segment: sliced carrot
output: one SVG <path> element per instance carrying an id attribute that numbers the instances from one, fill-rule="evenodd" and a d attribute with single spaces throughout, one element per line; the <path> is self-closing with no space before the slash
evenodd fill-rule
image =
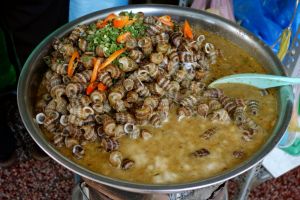
<path id="1" fill-rule="evenodd" d="M 129 21 L 129 17 L 127 16 L 120 16 L 116 18 L 113 20 L 113 26 L 120 29 L 124 27 L 128 22 Z"/>
<path id="2" fill-rule="evenodd" d="M 130 32 L 126 32 L 118 36 L 117 41 L 119 43 L 125 43 L 126 42 L 128 38 L 131 34 Z"/>
<path id="3" fill-rule="evenodd" d="M 99 68 L 98 70 L 99 72 L 102 68 L 103 69 L 110 64 L 119 56 L 126 51 L 126 48 L 124 48 L 116 51 L 107 58 L 102 64 Z"/>
<path id="4" fill-rule="evenodd" d="M 108 22 L 106 21 L 100 21 L 96 23 L 96 27 L 100 29 L 100 28 L 104 28 L 106 26 Z"/>
<path id="5" fill-rule="evenodd" d="M 106 17 L 104 21 L 111 21 L 117 17 L 117 15 L 113 13 L 110 14 Z"/>
<path id="6" fill-rule="evenodd" d="M 112 13 L 110 14 L 102 21 L 100 21 L 96 23 L 97 28 L 101 28 L 105 27 L 108 23 L 110 21 L 111 21 L 117 17 L 118 16 L 113 13 Z"/>
<path id="7" fill-rule="evenodd" d="M 171 21 L 171 17 L 169 15 L 165 15 L 158 18 L 160 19 L 158 20 Z"/>
<path id="8" fill-rule="evenodd" d="M 86 94 L 89 95 L 97 88 L 98 84 L 98 82 L 93 82 L 89 84 L 86 89 Z"/>
<path id="9" fill-rule="evenodd" d="M 107 86 L 100 82 L 98 85 L 98 89 L 99 91 L 103 91 L 107 90 Z"/>
<path id="10" fill-rule="evenodd" d="M 160 20 L 162 23 L 168 26 L 173 28 L 174 27 L 174 23 L 172 21 L 168 21 Z"/>
<path id="11" fill-rule="evenodd" d="M 95 63 L 94 61 L 94 66 L 90 82 L 92 83 L 95 82 L 96 78 L 97 80 L 98 71 L 100 67 L 101 61 L 99 57 L 98 59 L 96 59 Z"/>
<path id="12" fill-rule="evenodd" d="M 76 51 L 75 50 L 71 57 L 69 61 L 68 66 L 67 73 L 70 78 L 73 74 L 75 70 L 75 68 L 74 63 L 75 59 L 79 59 L 79 53 Z"/>
<path id="13" fill-rule="evenodd" d="M 159 21 L 168 26 L 173 27 L 174 27 L 174 23 L 171 21 L 171 17 L 167 15 L 159 17 Z"/>
<path id="14" fill-rule="evenodd" d="M 193 39 L 193 33 L 190 25 L 188 21 L 186 19 L 183 26 L 183 33 L 185 38 Z"/>

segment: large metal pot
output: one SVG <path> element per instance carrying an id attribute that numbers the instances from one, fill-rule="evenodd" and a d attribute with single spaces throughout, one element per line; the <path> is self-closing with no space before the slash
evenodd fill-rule
<path id="1" fill-rule="evenodd" d="M 207 179 L 181 184 L 171 184 L 165 185 L 143 184 L 120 180 L 104 176 L 91 171 L 73 162 L 58 152 L 45 138 L 40 128 L 33 120 L 33 106 L 37 88 L 41 80 L 42 74 L 46 68 L 43 58 L 51 49 L 51 42 L 56 37 L 62 37 L 71 31 L 76 25 L 81 24 L 90 23 L 100 18 L 103 18 L 112 12 L 117 13 L 122 11 L 143 12 L 147 15 L 169 15 L 179 20 L 187 19 L 192 23 L 206 30 L 220 35 L 244 49 L 261 63 L 270 73 L 280 75 L 286 75 L 283 67 L 281 63 L 269 48 L 253 35 L 239 26 L 233 23 L 211 14 L 191 9 L 174 6 L 156 5 L 131 5 L 133 6 L 119 7 L 105 10 L 90 14 L 65 25 L 54 32 L 47 37 L 37 46 L 28 59 L 22 71 L 18 85 L 18 104 L 21 115 L 27 129 L 37 144 L 51 157 L 59 163 L 75 173 L 87 178 L 106 185 L 125 190 L 136 192 L 176 192 L 200 188 L 225 181 L 244 172 L 262 160 L 266 154 L 270 152 L 279 141 L 288 126 L 291 117 L 293 98 L 292 88 L 289 86 L 279 88 L 279 92 L 278 99 L 279 103 L 278 108 L 279 113 L 278 120 L 271 136 L 261 148 L 249 159 L 233 169 L 216 176 Z"/>

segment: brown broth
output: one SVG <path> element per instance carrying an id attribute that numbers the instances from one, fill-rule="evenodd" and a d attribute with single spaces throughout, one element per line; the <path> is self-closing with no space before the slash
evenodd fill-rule
<path id="1" fill-rule="evenodd" d="M 225 84 L 220 86 L 228 96 L 246 99 L 254 99 L 260 101 L 260 107 L 259 114 L 251 118 L 260 125 L 263 129 L 257 133 L 252 141 L 248 142 L 243 140 L 241 130 L 237 126 L 232 123 L 227 124 L 217 123 L 198 117 L 193 117 L 177 122 L 175 111 L 173 110 L 168 121 L 160 128 L 146 127 L 154 136 L 146 141 L 141 138 L 133 140 L 123 136 L 120 140 L 120 150 L 125 157 L 135 160 L 135 167 L 125 171 L 111 166 L 108 161 L 109 154 L 102 149 L 99 141 L 85 145 L 85 154 L 84 158 L 80 160 L 76 159 L 72 156 L 71 150 L 63 147 L 58 149 L 61 153 L 73 161 L 93 171 L 107 176 L 130 181 L 145 183 L 156 183 L 160 184 L 173 183 L 182 183 L 211 177 L 233 168 L 244 161 L 250 158 L 264 143 L 270 135 L 277 120 L 277 111 L 276 90 L 271 90 L 267 96 L 262 96 L 259 89 L 243 85 L 233 84 Z M 251 57 L 243 50 L 231 43 L 218 36 L 204 32 L 206 36 L 206 41 L 214 44 L 222 52 L 222 56 L 218 58 L 217 63 L 211 67 L 211 73 L 208 82 L 226 75 L 246 72 L 265 73 L 264 69 Z M 190 153 L 201 148 L 207 148 L 210 152 L 209 156 L 198 158 L 193 158 Z M 210 140 L 205 140 L 199 135 L 212 126 L 217 128 L 216 134 L 212 136 Z M 241 150 L 245 152 L 245 156 L 240 159 L 232 157 L 232 153 L 237 150 Z M 49 132 L 46 136 L 50 137 Z"/>

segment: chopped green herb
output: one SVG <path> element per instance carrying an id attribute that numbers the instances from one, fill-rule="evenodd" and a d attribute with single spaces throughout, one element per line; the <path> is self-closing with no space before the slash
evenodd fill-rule
<path id="1" fill-rule="evenodd" d="M 103 50 L 106 57 L 110 55 L 114 52 L 124 47 L 124 45 L 122 44 L 117 43 L 117 37 L 122 34 L 129 31 L 131 34 L 131 36 L 136 38 L 139 37 L 143 36 L 147 27 L 144 25 L 142 21 L 138 20 L 136 22 L 129 26 L 123 27 L 125 28 L 120 29 L 113 27 L 112 23 L 111 22 L 107 24 L 104 28 L 98 29 L 96 27 L 95 23 L 92 23 L 89 27 L 90 32 L 86 37 L 86 38 L 88 42 L 87 50 L 90 51 L 94 51 L 97 46 L 100 46 Z M 135 14 L 126 12 L 123 12 L 123 15 L 127 15 L 131 18 L 139 17 Z"/>

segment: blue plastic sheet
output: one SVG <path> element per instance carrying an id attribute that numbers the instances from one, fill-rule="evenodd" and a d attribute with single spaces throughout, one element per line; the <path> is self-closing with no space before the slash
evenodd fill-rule
<path id="1" fill-rule="evenodd" d="M 241 23 L 241 25 L 253 33 L 271 47 L 273 45 L 281 34 L 283 30 L 288 26 L 291 20 L 294 11 L 295 5 L 295 0 L 250 0 L 234 0 L 234 12 L 236 20 Z M 291 40 L 294 37 L 300 22 L 300 7 L 298 7 L 296 16 L 293 22 L 292 29 L 292 35 Z M 278 44 L 272 49 L 276 54 L 278 50 Z"/>
<path id="2" fill-rule="evenodd" d="M 128 0 L 70 0 L 69 17 L 69 21 L 71 21 L 85 15 L 90 13 L 108 8 L 110 8 L 120 6 L 128 5 Z"/>

